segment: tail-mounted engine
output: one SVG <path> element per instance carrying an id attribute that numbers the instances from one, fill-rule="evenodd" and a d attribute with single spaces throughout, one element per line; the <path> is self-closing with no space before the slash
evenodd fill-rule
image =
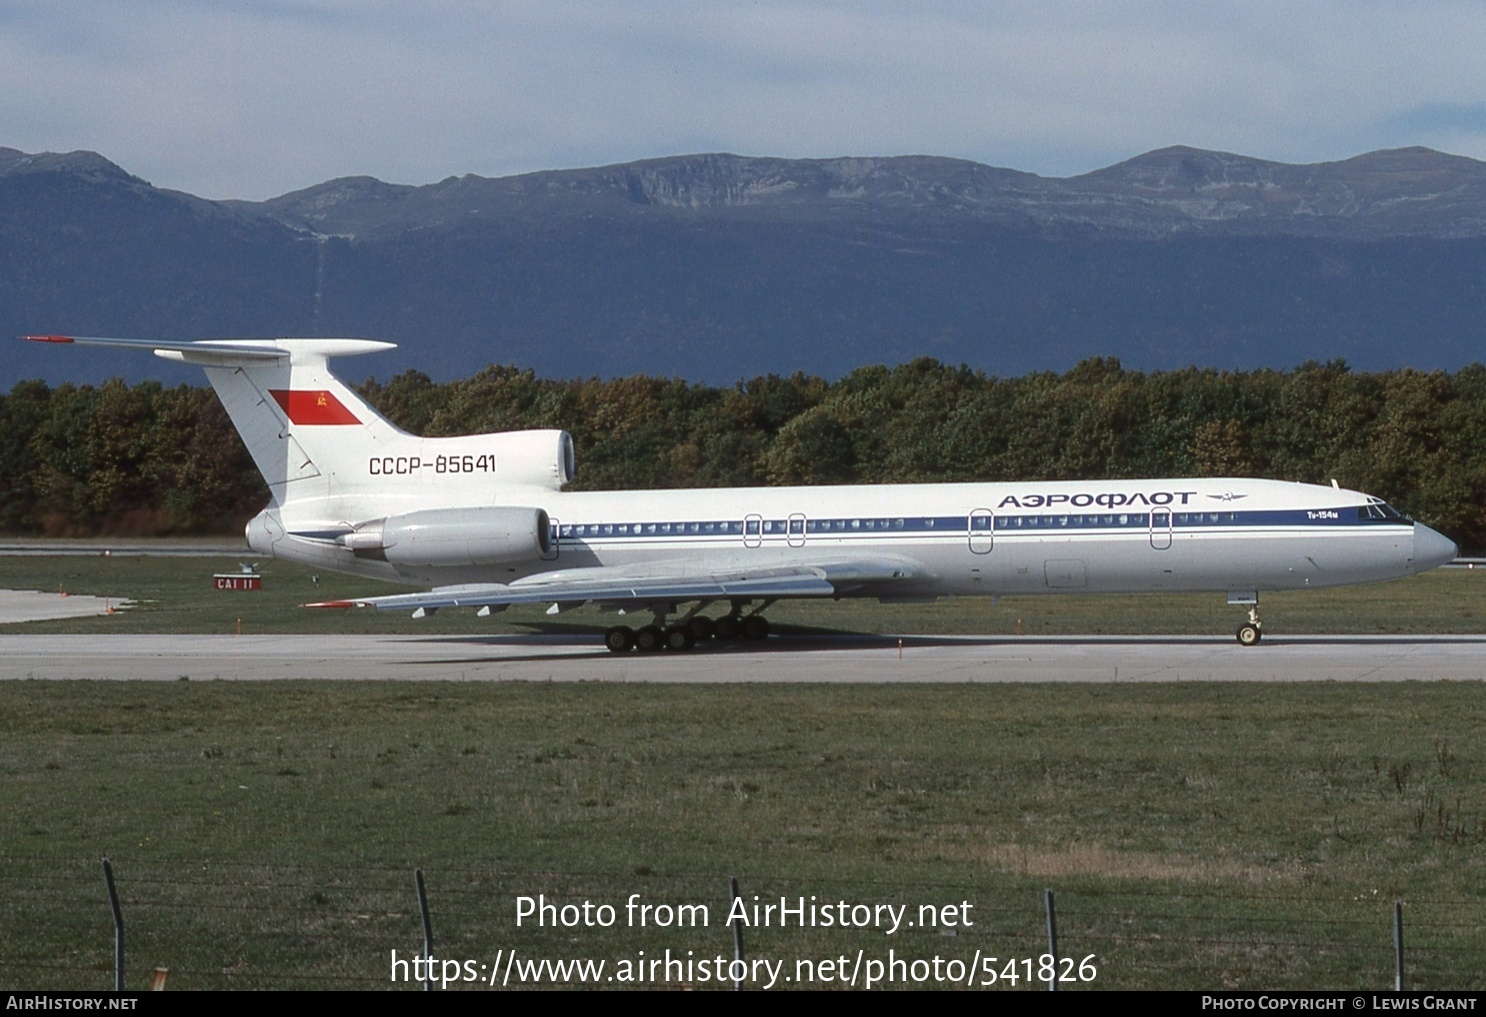
<path id="1" fill-rule="evenodd" d="M 494 445 L 497 463 L 496 478 L 501 485 L 530 485 L 559 490 L 574 479 L 575 457 L 573 438 L 566 432 L 559 430 L 528 430 L 479 436 L 479 442 L 491 441 Z"/>
<path id="2" fill-rule="evenodd" d="M 379 522 L 367 524 L 337 540 L 360 557 L 384 560 L 398 568 L 499 565 L 535 561 L 547 555 L 551 548 L 551 525 L 547 512 L 537 508 L 496 506 L 492 507 L 433 509 L 391 516 Z"/>

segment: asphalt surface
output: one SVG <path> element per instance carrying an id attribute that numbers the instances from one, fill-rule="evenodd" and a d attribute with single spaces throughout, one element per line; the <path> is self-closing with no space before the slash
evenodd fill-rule
<path id="1" fill-rule="evenodd" d="M 609 654 L 595 637 L 545 636 L 435 637 L 392 636 L 0 635 L 0 679 L 97 680 L 384 680 L 717 683 L 758 682 L 882 683 L 1348 681 L 1480 681 L 1486 677 L 1486 636 L 1384 637 L 1272 636 L 1255 648 L 1242 648 L 1230 637 L 966 637 L 904 636 L 900 652 L 897 636 L 774 636 L 763 643 L 711 644 L 686 653 Z"/>
<path id="2" fill-rule="evenodd" d="M 0 624 L 17 622 L 102 615 L 127 608 L 133 602 L 126 599 L 71 595 L 67 596 L 59 592 L 44 593 L 37 591 L 0 589 Z"/>

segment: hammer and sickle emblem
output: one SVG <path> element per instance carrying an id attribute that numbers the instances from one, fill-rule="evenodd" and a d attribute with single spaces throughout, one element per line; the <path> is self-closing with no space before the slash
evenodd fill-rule
<path id="1" fill-rule="evenodd" d="M 327 397 L 327 393 L 321 391 L 317 396 L 317 406 L 322 407 L 328 406 Z"/>

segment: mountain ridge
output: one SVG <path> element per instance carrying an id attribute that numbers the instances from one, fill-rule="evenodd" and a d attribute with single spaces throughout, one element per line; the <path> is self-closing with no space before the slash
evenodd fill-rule
<path id="1" fill-rule="evenodd" d="M 468 175 L 421 186 L 383 184 L 373 178 L 348 178 L 268 200 L 261 207 L 287 225 L 307 226 L 317 221 L 305 198 L 319 203 L 320 222 L 334 222 L 336 211 L 390 200 L 437 208 L 446 201 L 485 202 L 485 208 L 465 208 L 465 215 L 514 215 L 535 198 L 601 201 L 625 198 L 633 206 L 703 211 L 786 207 L 797 214 L 830 205 L 868 207 L 893 206 L 949 212 L 998 223 L 1012 218 L 1054 233 L 1072 223 L 1143 238 L 1212 228 L 1214 224 L 1263 219 L 1264 228 L 1303 235 L 1359 236 L 1363 221 L 1373 219 L 1367 237 L 1410 235 L 1486 235 L 1486 163 L 1419 148 L 1384 150 L 1330 163 L 1293 165 L 1174 145 L 1080 176 L 1053 178 L 961 160 L 924 156 L 790 160 L 719 153 L 677 156 L 586 169 L 542 171 L 497 179 Z M 1401 202 L 1430 202 L 1451 220 L 1414 223 L 1388 213 Z M 319 201 L 332 186 L 340 191 L 332 204 Z M 1130 214 L 1132 206 L 1148 218 L 1142 225 Z"/>
<path id="2" fill-rule="evenodd" d="M 261 201 L 200 199 L 246 216 L 267 218 L 298 229 L 348 236 L 427 225 L 430 212 L 446 224 L 479 217 L 520 216 L 534 201 L 578 201 L 702 212 L 724 209 L 786 207 L 797 213 L 822 204 L 933 208 L 1000 222 L 1012 211 L 1045 228 L 1074 221 L 1139 238 L 1210 229 L 1216 224 L 1262 219 L 1264 228 L 1302 235 L 1364 236 L 1357 224 L 1373 219 L 1365 236 L 1486 236 L 1486 163 L 1417 146 L 1376 151 L 1333 162 L 1293 164 L 1172 145 L 1084 174 L 1059 178 L 938 156 L 849 157 L 789 159 L 702 152 L 587 168 L 537 171 L 504 177 L 454 176 L 424 185 L 391 184 L 366 175 L 337 178 Z M 151 186 L 95 152 L 33 154 L 0 148 L 0 178 L 21 173 L 63 173 Z M 1413 223 L 1391 213 L 1398 205 L 1422 206 L 1454 217 L 1442 227 L 1438 216 Z M 1144 211 L 1151 221 L 1142 226 L 1114 209 L 1113 198 Z"/>
<path id="3" fill-rule="evenodd" d="M 391 184 L 365 176 L 333 179 L 262 201 L 215 201 L 153 186 L 94 152 L 30 154 L 0 147 L 0 329 L 185 338 L 227 335 L 364 334 L 405 344 L 373 370 L 436 366 L 445 375 L 472 373 L 489 362 L 513 362 L 552 376 L 668 374 L 715 382 L 799 370 L 837 377 L 862 364 L 931 356 L 1004 374 L 1068 367 L 1087 356 L 1120 356 L 1130 367 L 1278 366 L 1343 357 L 1363 368 L 1456 366 L 1477 359 L 1486 307 L 1486 163 L 1415 146 L 1304 166 L 1172 145 L 1075 177 L 1055 178 L 934 155 L 790 159 L 706 153 L 488 179 L 468 173 L 425 185 Z M 84 364 L 28 348 L 9 358 L 11 379 L 162 375 L 160 365 L 99 357 Z"/>

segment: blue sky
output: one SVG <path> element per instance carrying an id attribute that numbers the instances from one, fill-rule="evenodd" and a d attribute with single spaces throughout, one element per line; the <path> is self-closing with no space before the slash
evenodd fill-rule
<path id="1" fill-rule="evenodd" d="M 810 0 L 603 2 L 433 2 L 429 0 L 111 0 L 0 0 L 0 145 L 32 152 L 92 149 L 156 184 L 214 198 L 264 198 L 335 177 L 364 174 L 413 185 L 469 173 L 492 176 L 702 151 L 795 157 L 916 154 L 953 156 L 1055 176 L 1079 174 L 1167 144 L 1188 144 L 1287 162 L 1316 162 L 1415 143 L 1486 159 L 1486 3 L 1349 1 L 1119 2 L 856 3 Z"/>

